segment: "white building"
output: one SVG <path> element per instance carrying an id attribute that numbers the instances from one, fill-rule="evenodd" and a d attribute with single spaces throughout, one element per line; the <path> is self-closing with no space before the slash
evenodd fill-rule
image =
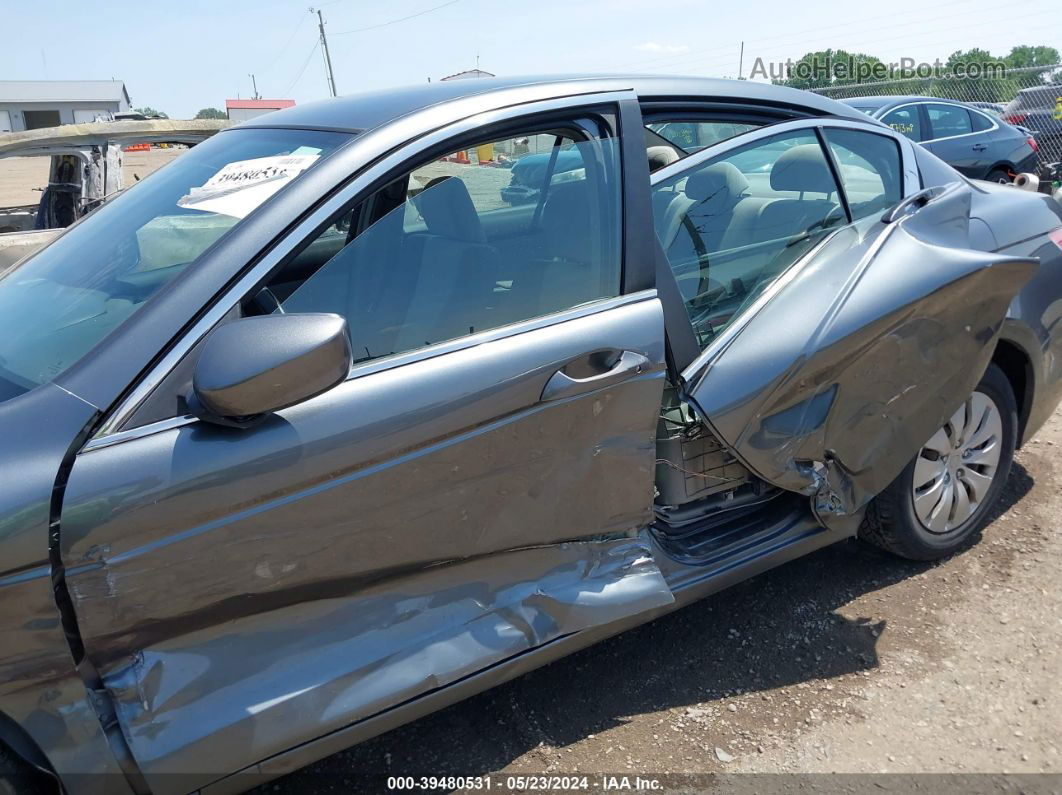
<path id="1" fill-rule="evenodd" d="M 75 80 L 71 81 L 0 81 L 0 132 L 19 131 L 101 120 L 110 122 L 116 113 L 129 110 L 132 105 L 123 81 L 99 81 Z"/>

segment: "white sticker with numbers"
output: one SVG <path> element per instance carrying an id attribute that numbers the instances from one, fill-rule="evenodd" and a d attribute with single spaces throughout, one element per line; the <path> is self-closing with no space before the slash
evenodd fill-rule
<path id="1" fill-rule="evenodd" d="M 230 163 L 218 171 L 200 187 L 191 188 L 188 194 L 178 201 L 178 207 L 216 213 L 242 219 L 311 165 L 318 159 L 319 154 L 293 154 L 258 158 Z"/>

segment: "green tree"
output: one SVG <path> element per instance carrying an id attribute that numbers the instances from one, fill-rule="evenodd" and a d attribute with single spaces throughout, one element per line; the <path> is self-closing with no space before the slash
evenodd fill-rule
<path id="1" fill-rule="evenodd" d="M 884 66 L 878 57 L 863 53 L 854 53 L 839 49 L 827 49 L 821 51 L 809 52 L 790 65 L 785 76 L 771 81 L 775 83 L 801 89 L 823 88 L 838 83 L 864 82 L 883 79 L 884 75 Z M 874 74 L 870 74 L 871 70 L 876 70 Z"/>
<path id="2" fill-rule="evenodd" d="M 983 49 L 974 48 L 966 51 L 955 51 L 947 59 L 942 79 L 934 81 L 928 93 L 934 96 L 964 101 L 1005 102 L 1012 98 L 1019 88 L 1019 84 L 1005 76 L 1006 62 Z M 980 74 L 973 70 L 976 66 L 983 70 Z"/>
<path id="3" fill-rule="evenodd" d="M 143 115 L 149 118 L 169 119 L 168 115 L 149 106 L 139 108 L 134 108 L 134 111 Z"/>
<path id="4" fill-rule="evenodd" d="M 1013 69 L 1031 68 L 1053 66 L 1062 63 L 1062 58 L 1058 49 L 1048 46 L 1036 46 L 1020 45 L 1013 48 L 1009 54 L 1003 59 L 1008 66 Z M 1030 87 L 1062 80 L 1062 69 L 1047 69 L 1040 71 L 1034 71 L 1011 75 L 1021 88 Z"/>
<path id="5" fill-rule="evenodd" d="M 1058 49 L 1048 46 L 1036 46 L 1020 45 L 1014 47 L 1011 51 L 1003 60 L 1009 67 L 1014 68 L 1052 66 L 1062 63 L 1062 58 Z"/>
<path id="6" fill-rule="evenodd" d="M 194 118 L 197 119 L 227 119 L 227 114 L 223 111 L 214 107 L 207 107 L 198 111 Z"/>

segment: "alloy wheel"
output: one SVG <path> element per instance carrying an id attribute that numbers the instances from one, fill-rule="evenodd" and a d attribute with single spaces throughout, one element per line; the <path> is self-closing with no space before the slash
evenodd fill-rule
<path id="1" fill-rule="evenodd" d="M 984 393 L 975 392 L 922 448 L 915 464 L 912 492 L 915 513 L 920 523 L 932 533 L 941 534 L 954 531 L 974 515 L 985 499 L 998 471 L 1002 449 L 1003 424 L 999 409 L 993 400 Z"/>

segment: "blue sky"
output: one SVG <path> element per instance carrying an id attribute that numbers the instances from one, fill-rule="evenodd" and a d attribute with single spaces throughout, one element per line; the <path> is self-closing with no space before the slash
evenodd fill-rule
<path id="1" fill-rule="evenodd" d="M 945 0 L 923 4 L 920 14 L 904 13 L 886 3 L 840 3 L 822 0 L 707 3 L 686 0 L 420 0 L 328 0 L 322 4 L 340 94 L 436 79 L 475 66 L 499 74 L 630 71 L 736 77 L 740 42 L 745 39 L 745 72 L 757 56 L 774 61 L 829 47 L 870 52 L 885 60 L 946 58 L 953 50 L 980 47 L 1002 56 L 1015 44 L 1048 44 L 1062 50 L 1062 16 L 1059 0 L 1029 0 L 1008 4 L 993 0 Z M 173 4 L 114 0 L 93 4 L 77 0 L 2 0 L 6 37 L 0 52 L 0 79 L 124 79 L 136 106 L 150 105 L 175 117 L 188 117 L 204 106 L 222 107 L 226 97 L 251 96 L 250 72 L 256 74 L 259 91 L 264 97 L 290 97 L 303 102 L 328 96 L 315 19 L 301 0 L 190 0 Z"/>

